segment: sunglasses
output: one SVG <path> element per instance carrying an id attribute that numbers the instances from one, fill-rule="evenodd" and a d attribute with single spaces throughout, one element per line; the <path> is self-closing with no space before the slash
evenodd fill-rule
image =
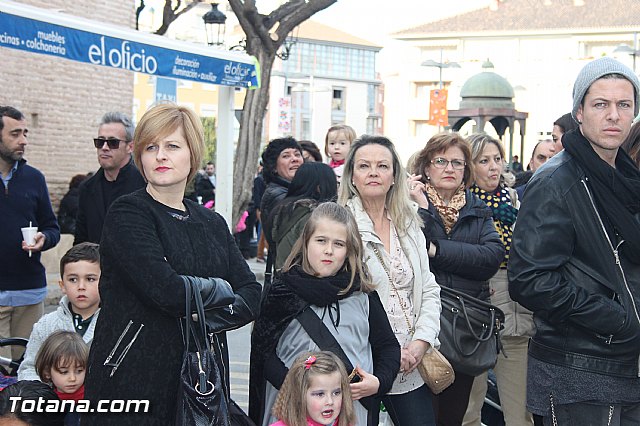
<path id="1" fill-rule="evenodd" d="M 95 147 L 99 149 L 103 147 L 105 142 L 107 143 L 109 149 L 115 149 L 119 148 L 120 142 L 129 142 L 115 138 L 95 138 L 93 139 Z"/>

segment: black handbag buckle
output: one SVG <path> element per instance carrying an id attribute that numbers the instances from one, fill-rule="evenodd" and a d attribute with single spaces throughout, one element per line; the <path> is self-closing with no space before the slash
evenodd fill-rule
<path id="1" fill-rule="evenodd" d="M 198 360 L 198 365 L 199 369 L 197 386 L 195 387 L 196 392 L 202 396 L 206 396 L 211 394 L 215 390 L 215 386 L 212 382 L 207 379 L 207 375 L 203 369 L 201 357 L 200 352 L 196 352 Z M 209 384 L 211 389 L 207 391 Z"/>

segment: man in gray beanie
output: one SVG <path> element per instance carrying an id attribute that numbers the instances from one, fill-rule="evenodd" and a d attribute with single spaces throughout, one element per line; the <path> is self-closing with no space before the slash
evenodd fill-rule
<path id="1" fill-rule="evenodd" d="M 640 172 L 625 152 L 619 149 L 629 132 L 639 105 L 640 82 L 632 70 L 614 59 L 604 57 L 590 62 L 581 70 L 574 84 L 572 115 L 580 127 L 564 134 L 562 140 L 564 150 L 542 166 L 529 182 L 513 235 L 508 271 L 511 298 L 534 312 L 536 332 L 529 345 L 527 399 L 528 411 L 544 417 L 544 424 L 617 425 L 640 425 Z"/>

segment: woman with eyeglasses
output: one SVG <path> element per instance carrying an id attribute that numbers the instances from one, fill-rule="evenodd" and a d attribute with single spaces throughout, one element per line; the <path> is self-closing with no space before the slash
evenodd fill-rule
<path id="1" fill-rule="evenodd" d="M 489 280 L 497 271 L 506 251 L 494 226 L 490 208 L 468 189 L 473 181 L 474 171 L 470 148 L 464 138 L 457 133 L 441 133 L 433 136 L 416 156 L 409 184 L 411 197 L 419 206 L 419 214 L 424 222 L 423 232 L 426 238 L 431 269 L 440 285 L 460 291 L 473 297 L 489 301 Z M 467 408 L 474 377 L 455 371 L 455 382 L 439 395 L 432 395 L 437 425 L 461 425 Z"/>
<path id="2" fill-rule="evenodd" d="M 512 233 L 516 221 L 519 205 L 516 191 L 505 185 L 502 177 L 505 161 L 505 151 L 500 141 L 484 133 L 477 133 L 469 136 L 467 140 L 470 144 L 475 171 L 475 182 L 470 190 L 491 208 L 495 227 L 499 234 L 505 250 L 505 255 L 496 274 L 490 279 L 489 286 L 491 303 L 501 309 L 505 315 L 504 329 L 500 333 L 503 349 L 498 356 L 497 363 L 493 370 L 495 374 L 506 426 L 533 425 L 533 418 L 526 408 L 526 394 L 527 354 L 529 338 L 534 334 L 535 328 L 532 313 L 511 299 L 508 290 L 507 266 Z M 464 424 L 480 424 L 481 411 L 487 388 L 487 372 L 475 379 Z"/>

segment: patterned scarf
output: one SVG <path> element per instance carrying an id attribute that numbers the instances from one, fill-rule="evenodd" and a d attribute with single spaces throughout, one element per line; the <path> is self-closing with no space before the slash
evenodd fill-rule
<path id="1" fill-rule="evenodd" d="M 494 224 L 498 232 L 505 247 L 506 253 L 500 268 L 506 268 L 508 263 L 510 247 L 512 240 L 512 232 L 514 223 L 515 223 L 518 210 L 513 205 L 509 193 L 506 188 L 501 185 L 492 192 L 485 192 L 474 184 L 469 190 L 475 194 L 491 208 L 493 214 Z"/>
<path id="2" fill-rule="evenodd" d="M 429 199 L 438 212 L 443 222 L 447 234 L 449 234 L 457 221 L 459 216 L 459 211 L 463 208 L 466 203 L 466 197 L 464 187 L 462 184 L 456 191 L 447 205 L 438 192 L 431 184 L 427 183 L 426 186 L 426 191 Z"/>

